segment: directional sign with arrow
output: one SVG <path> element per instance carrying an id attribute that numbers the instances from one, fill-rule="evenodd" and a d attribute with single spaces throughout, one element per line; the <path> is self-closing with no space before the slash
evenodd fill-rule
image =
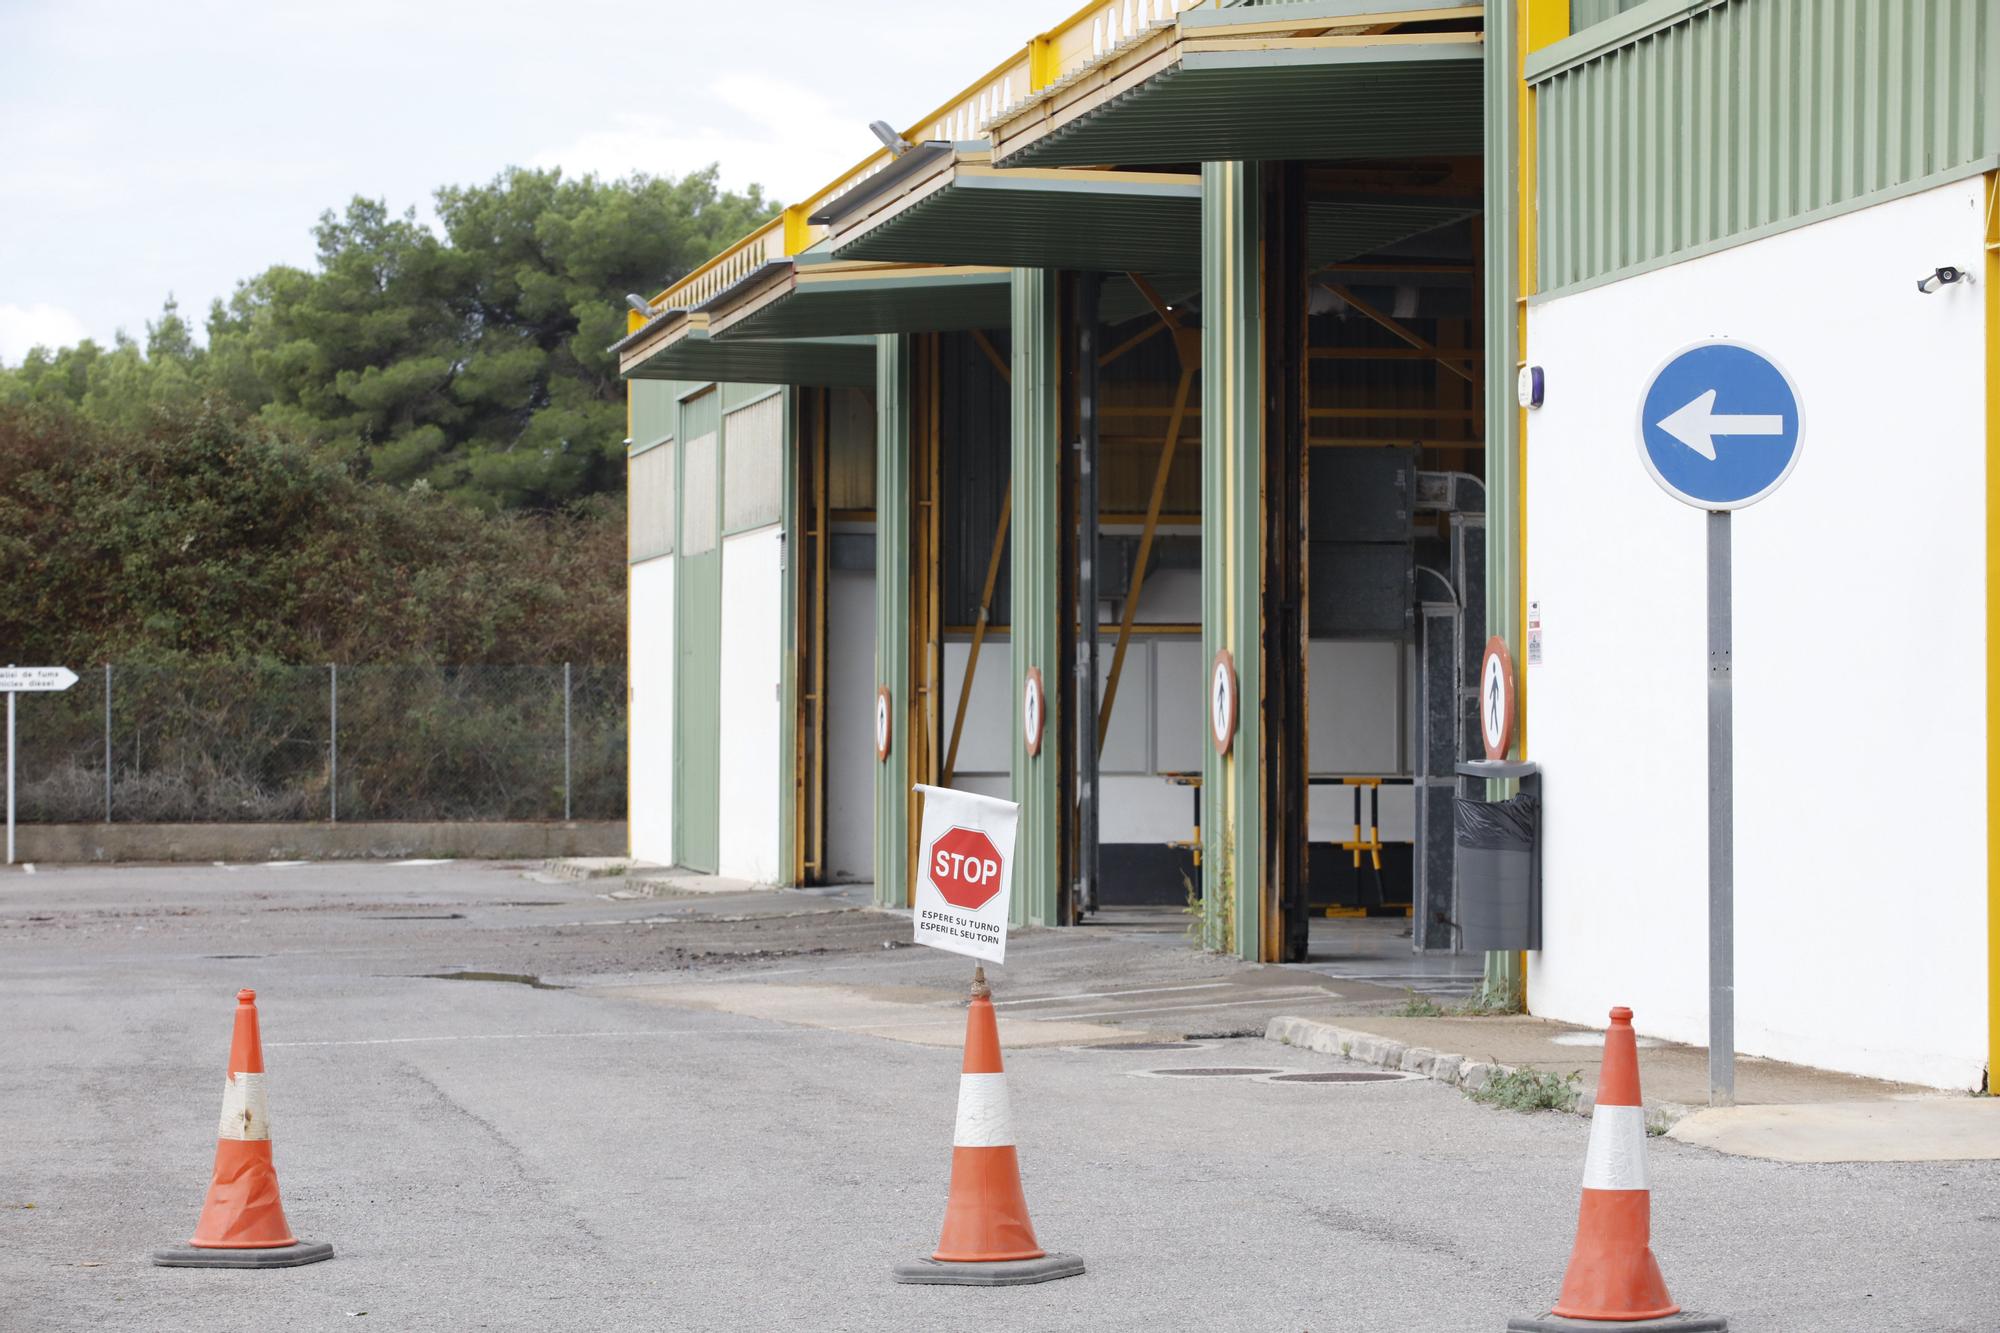
<path id="1" fill-rule="evenodd" d="M 1785 480 L 1798 460 L 1802 423 L 1798 396 L 1788 376 L 1769 357 L 1737 341 L 1715 340 L 1688 347 L 1671 358 L 1656 372 L 1642 400 L 1639 426 L 1641 455 L 1650 474 L 1672 496 L 1700 509 L 1715 511 L 1743 508 L 1767 496 Z"/>
<path id="2" fill-rule="evenodd" d="M 63 691 L 74 685 L 78 679 L 77 675 L 67 667 L 29 667 L 8 666 L 0 668 L 0 691 Z"/>

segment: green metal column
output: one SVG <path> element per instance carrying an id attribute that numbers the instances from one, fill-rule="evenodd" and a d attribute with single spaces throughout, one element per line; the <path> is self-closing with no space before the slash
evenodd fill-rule
<path id="1" fill-rule="evenodd" d="M 878 685 L 889 690 L 891 736 L 888 757 L 876 765 L 874 858 L 876 903 L 889 906 L 905 906 L 908 877 L 908 808 L 909 774 L 907 724 L 911 699 L 910 663 L 911 435 L 911 339 L 902 335 L 883 335 L 878 338 L 877 365 L 876 561 L 875 580 L 877 621 L 876 657 Z"/>
<path id="2" fill-rule="evenodd" d="M 1013 678 L 1012 794 L 1021 808 L 1013 887 L 1013 924 L 1057 924 L 1061 902 L 1060 739 L 1067 724 L 1058 704 L 1067 667 L 1060 659 L 1062 595 L 1059 550 L 1062 527 L 1058 485 L 1061 472 L 1058 274 L 1048 270 L 1015 269 L 1012 278 L 1011 364 L 1011 476 L 1012 492 L 1010 652 Z M 1021 722 L 1029 668 L 1040 670 L 1046 703 L 1040 754 L 1029 756 Z"/>
<path id="3" fill-rule="evenodd" d="M 794 798 L 799 741 L 798 610 L 801 599 L 800 572 L 808 567 L 803 560 L 800 515 L 809 498 L 800 494 L 799 438 L 798 423 L 801 395 L 796 387 L 787 387 L 783 393 L 782 446 L 783 485 L 781 511 L 784 568 L 781 575 L 782 617 L 779 746 L 777 767 L 780 820 L 779 874 L 782 885 L 795 886 L 803 880 L 796 873 L 798 840 L 805 832 L 798 825 L 798 805 Z"/>
<path id="4" fill-rule="evenodd" d="M 1260 230 L 1258 170 L 1254 163 L 1210 162 L 1202 167 L 1202 485 L 1203 644 L 1207 681 L 1219 650 L 1232 653 L 1239 683 L 1237 732 L 1229 755 L 1217 754 L 1204 708 L 1205 748 L 1202 797 L 1202 860 L 1205 944 L 1255 961 L 1260 953 L 1261 791 L 1260 740 L 1262 501 L 1260 480 L 1262 401 Z"/>

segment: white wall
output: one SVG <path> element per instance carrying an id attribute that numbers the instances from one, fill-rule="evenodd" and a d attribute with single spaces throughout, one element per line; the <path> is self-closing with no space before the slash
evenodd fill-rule
<path id="1" fill-rule="evenodd" d="M 780 767 L 783 575 L 784 547 L 781 528 L 772 527 L 725 538 L 722 548 L 720 679 L 721 740 L 718 874 L 772 884 L 780 878 L 780 816 L 786 790 Z"/>
<path id="2" fill-rule="evenodd" d="M 874 701 L 877 686 L 874 667 L 876 613 L 873 571 L 829 570 L 827 582 L 828 699 L 825 834 L 826 878 L 833 882 L 867 882 L 873 879 Z"/>
<path id="3" fill-rule="evenodd" d="M 672 555 L 653 558 L 629 567 L 628 837 L 632 857 L 670 865 L 673 859 L 674 687 L 675 566 Z"/>
<path id="4" fill-rule="evenodd" d="M 1789 373 L 1802 400 L 1802 456 L 1781 490 L 1734 517 L 1737 1040 L 1740 1052 L 1940 1086 L 1976 1087 L 1984 1060 L 1986 854 L 1982 294 L 1967 284 L 1922 296 L 1915 280 L 1942 264 L 1972 266 L 1981 252 L 1979 182 L 1973 179 L 1529 309 L 1528 359 L 1546 368 L 1547 401 L 1529 420 L 1527 593 L 1542 609 L 1545 664 L 1527 668 L 1527 753 L 1546 767 L 1545 949 L 1531 957 L 1529 999 L 1534 1013 L 1601 1025 L 1612 1003 L 1631 1004 L 1641 1031 L 1690 1042 L 1706 1041 L 1706 687 L 1703 514 L 1664 495 L 1640 464 L 1637 407 L 1654 369 L 1689 342 L 1726 335 L 1754 343 Z"/>

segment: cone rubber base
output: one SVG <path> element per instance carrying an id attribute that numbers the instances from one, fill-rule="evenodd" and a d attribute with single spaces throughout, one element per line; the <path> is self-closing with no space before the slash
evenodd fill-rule
<path id="1" fill-rule="evenodd" d="M 1728 1323 L 1726 1317 L 1701 1315 L 1683 1311 L 1673 1316 L 1632 1320 L 1601 1320 L 1568 1318 L 1551 1314 L 1535 1317 L 1516 1317 L 1506 1324 L 1507 1333 L 1727 1333 Z"/>
<path id="2" fill-rule="evenodd" d="M 925 1256 L 902 1264 L 891 1270 L 897 1283 L 983 1286 L 1003 1286 L 1032 1284 L 1083 1274 L 1084 1261 L 1073 1254 L 1050 1253 L 1034 1259 L 975 1262 L 939 1261 Z"/>
<path id="3" fill-rule="evenodd" d="M 251 1269 L 299 1266 L 330 1259 L 334 1250 L 330 1243 L 301 1243 L 287 1246 L 258 1248 L 209 1248 L 183 1244 L 159 1249 L 152 1254 L 152 1263 L 158 1266 Z"/>

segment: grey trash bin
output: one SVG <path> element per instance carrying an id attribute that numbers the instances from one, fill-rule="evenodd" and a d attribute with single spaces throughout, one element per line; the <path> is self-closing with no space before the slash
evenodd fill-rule
<path id="1" fill-rule="evenodd" d="M 1494 802 L 1461 797 L 1454 801 L 1458 922 L 1461 948 L 1470 952 L 1540 949 L 1540 867 L 1539 858 L 1540 788 L 1538 769 L 1532 764 L 1496 761 L 1460 764 L 1459 774 L 1472 778 L 1520 778 L 1520 795 Z"/>

